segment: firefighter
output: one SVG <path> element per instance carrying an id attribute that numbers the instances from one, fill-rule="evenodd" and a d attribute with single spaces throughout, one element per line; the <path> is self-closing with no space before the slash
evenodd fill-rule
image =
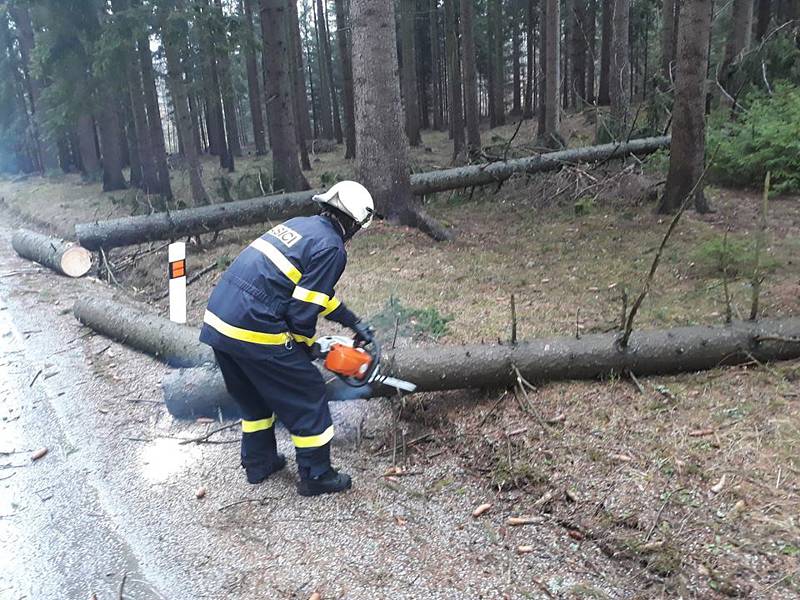
<path id="1" fill-rule="evenodd" d="M 352 312 L 334 294 L 334 289 L 346 266 L 345 244 L 360 230 L 370 225 L 375 209 L 369 191 L 357 182 L 344 181 L 335 185 L 326 193 L 313 198 L 321 207 L 320 215 L 294 218 L 276 226 L 250 244 L 226 270 L 209 299 L 200 340 L 213 348 L 228 391 L 239 406 L 242 416 L 241 463 L 251 484 L 260 483 L 286 465 L 286 458 L 277 452 L 274 426 L 277 417 L 287 428 L 294 443 L 299 476 L 298 493 L 309 496 L 343 491 L 351 487 L 351 477 L 332 468 L 330 457 L 330 442 L 334 434 L 323 378 L 313 363 L 315 333 L 318 316 L 322 316 L 354 331 L 356 343 L 367 344 L 373 340 L 372 328 Z"/>

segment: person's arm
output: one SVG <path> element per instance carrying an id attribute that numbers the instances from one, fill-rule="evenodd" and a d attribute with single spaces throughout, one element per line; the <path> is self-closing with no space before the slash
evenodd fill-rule
<path id="1" fill-rule="evenodd" d="M 312 257 L 310 268 L 306 270 L 294 290 L 287 317 L 292 333 L 297 341 L 311 345 L 314 341 L 317 319 L 321 315 L 346 327 L 353 329 L 360 320 L 344 304 L 335 297 L 334 288 L 342 274 L 346 265 L 346 255 L 342 249 L 330 248 L 319 252 Z"/>

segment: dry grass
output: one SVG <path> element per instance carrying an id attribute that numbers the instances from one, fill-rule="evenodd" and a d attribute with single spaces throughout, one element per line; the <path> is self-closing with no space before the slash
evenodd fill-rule
<path id="1" fill-rule="evenodd" d="M 767 366 L 758 365 L 642 381 L 644 393 L 624 381 L 549 384 L 537 392 L 528 406 L 511 395 L 481 424 L 497 396 L 464 392 L 425 396 L 410 402 L 403 417 L 424 430 L 436 430 L 445 450 L 458 452 L 482 485 L 491 486 L 517 513 L 543 511 L 583 541 L 565 536 L 565 543 L 594 543 L 630 567 L 630 579 L 645 590 L 640 597 L 743 595 L 755 598 L 788 598 L 800 595 L 798 513 L 800 486 L 800 362 Z M 511 293 L 516 297 L 520 339 L 613 329 L 620 321 L 622 289 L 637 294 L 668 222 L 653 213 L 652 189 L 659 178 L 633 166 L 623 173 L 610 165 L 605 173 L 580 172 L 512 180 L 499 190 L 460 191 L 428 199 L 428 211 L 457 231 L 456 241 L 439 245 L 418 232 L 379 223 L 350 244 L 350 267 L 336 292 L 366 316 L 380 312 L 392 296 L 411 308 L 432 309 L 451 319 L 443 344 L 509 338 Z M 640 311 L 639 328 L 721 322 L 725 309 L 720 278 L 697 255 L 703 244 L 730 230 L 730 236 L 748 240 L 758 205 L 758 194 L 709 189 L 717 213 L 707 216 L 685 215 L 665 253 L 651 294 Z M 13 209 L 68 234 L 73 223 L 150 210 L 134 193 L 101 194 L 96 186 L 68 177 L 57 180 L 0 181 L 0 194 Z M 794 198 L 775 199 L 769 209 L 770 242 L 765 254 L 775 266 L 762 287 L 763 315 L 800 314 L 800 207 Z M 189 249 L 190 273 L 214 262 L 219 267 L 190 287 L 190 321 L 198 323 L 209 291 L 226 265 L 263 227 L 223 232 L 213 245 L 208 237 Z M 160 295 L 166 285 L 163 251 L 132 260 L 132 249 L 119 249 L 110 255 L 125 290 L 145 301 Z M 425 134 L 425 147 L 413 151 L 415 170 L 448 166 L 450 146 L 446 134 Z M 315 156 L 312 185 L 319 186 L 324 178 L 352 176 L 352 165 L 338 151 Z M 746 281 L 731 282 L 734 316 L 748 314 L 750 288 Z M 590 138 L 580 115 L 568 122 L 572 142 Z M 483 136 L 501 148 L 513 133 L 514 123 Z M 242 159 L 237 177 L 267 168 L 269 163 Z M 532 133 L 526 122 L 511 151 L 524 154 Z M 220 173 L 207 161 L 205 175 L 211 187 Z M 184 198 L 186 184 L 176 175 L 175 192 Z M 588 597 L 592 590 L 571 590 L 572 597 Z M 539 506 L 534 502 L 549 491 L 553 498 Z M 725 476 L 719 494 L 709 491 Z M 538 417 L 554 421 L 542 430 Z M 592 176 L 607 183 L 593 187 Z"/>

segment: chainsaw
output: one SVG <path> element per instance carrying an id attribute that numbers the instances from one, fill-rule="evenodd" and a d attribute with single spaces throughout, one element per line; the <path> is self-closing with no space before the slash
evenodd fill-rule
<path id="1" fill-rule="evenodd" d="M 383 385 L 407 392 L 414 392 L 417 386 L 413 383 L 380 374 L 381 347 L 377 341 L 373 341 L 364 346 L 356 346 L 354 340 L 345 336 L 325 336 L 317 339 L 317 344 L 316 354 L 322 359 L 325 368 L 351 387 L 359 387 L 366 384 L 375 385 Z"/>

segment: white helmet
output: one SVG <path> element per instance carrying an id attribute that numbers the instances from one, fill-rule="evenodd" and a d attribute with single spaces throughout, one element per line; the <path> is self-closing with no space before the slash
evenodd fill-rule
<path id="1" fill-rule="evenodd" d="M 372 197 L 368 190 L 362 185 L 354 181 L 341 181 L 330 188 L 326 193 L 314 195 L 312 199 L 316 202 L 329 205 L 339 210 L 350 217 L 363 228 L 369 227 L 374 214 L 374 205 Z"/>

